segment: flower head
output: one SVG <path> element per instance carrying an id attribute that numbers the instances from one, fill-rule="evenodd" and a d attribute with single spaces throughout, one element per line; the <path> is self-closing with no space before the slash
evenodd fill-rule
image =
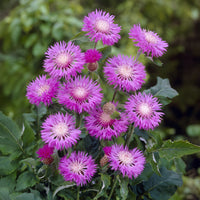
<path id="1" fill-rule="evenodd" d="M 112 119 L 110 114 L 103 112 L 102 108 L 100 107 L 98 107 L 96 108 L 90 112 L 89 111 L 89 116 L 85 117 L 85 126 L 91 136 L 102 139 L 106 139 L 111 140 L 113 136 L 116 137 L 120 136 L 120 134 L 126 131 L 128 127 L 127 119 L 126 119 L 124 114 L 121 114 L 120 117 L 122 118 L 118 119 Z"/>
<path id="2" fill-rule="evenodd" d="M 81 53 L 81 50 L 79 46 L 75 45 L 70 41 L 66 44 L 63 40 L 63 42 L 55 43 L 54 46 L 49 47 L 46 53 L 46 58 L 44 61 L 44 66 L 42 66 L 46 69 L 44 71 L 48 72 L 51 76 L 58 78 L 60 78 L 64 77 L 65 79 L 69 79 L 77 75 L 77 73 L 80 73 L 83 68 L 83 66 L 85 63 L 85 58 L 84 53 Z"/>
<path id="3" fill-rule="evenodd" d="M 66 149 L 72 147 L 77 141 L 78 140 L 81 133 L 81 131 L 75 128 L 75 122 L 73 118 L 73 117 L 66 113 L 65 115 L 61 113 L 56 113 L 58 114 L 51 115 L 43 122 L 42 127 L 41 133 L 41 137 L 45 143 L 47 143 L 50 147 L 54 147 L 58 150 L 60 150 L 66 148 Z"/>
<path id="4" fill-rule="evenodd" d="M 57 91 L 58 87 L 59 84 L 57 80 L 53 78 L 47 78 L 46 75 L 43 75 L 38 77 L 27 86 L 27 93 L 26 95 L 28 99 L 31 104 L 39 105 L 42 101 L 45 105 L 48 105 L 52 103 L 52 98 L 56 96 Z"/>
<path id="5" fill-rule="evenodd" d="M 54 148 L 48 146 L 50 145 L 46 144 L 42 147 L 40 148 L 39 149 L 36 153 L 37 153 L 39 158 L 41 158 L 41 162 L 42 161 L 45 163 L 43 164 L 47 164 L 47 165 L 52 163 L 53 161 L 52 155 L 54 150 Z"/>
<path id="6" fill-rule="evenodd" d="M 129 36 L 130 36 L 129 38 L 133 39 L 133 42 L 136 42 L 135 46 L 138 46 L 143 53 L 146 52 L 148 56 L 151 55 L 152 59 L 155 55 L 155 57 L 159 57 L 163 55 L 164 51 L 165 53 L 168 46 L 167 42 L 164 41 L 157 35 L 158 34 L 151 31 L 148 31 L 144 29 L 141 29 L 140 25 L 135 25 L 130 29 Z"/>
<path id="7" fill-rule="evenodd" d="M 119 33 L 121 29 L 117 24 L 114 24 L 114 16 L 100 10 L 96 10 L 88 14 L 88 16 L 85 16 L 83 22 L 84 23 L 83 26 L 82 31 L 89 32 L 85 35 L 88 35 L 91 41 L 94 40 L 97 42 L 101 40 L 102 40 L 104 46 L 105 45 L 114 45 L 112 44 L 119 42 L 117 41 L 121 38 L 119 34 Z"/>
<path id="8" fill-rule="evenodd" d="M 103 94 L 99 92 L 101 91 L 100 85 L 86 77 L 79 77 L 81 76 L 74 78 L 74 80 L 70 80 L 69 82 L 59 89 L 57 97 L 58 97 L 58 101 L 60 104 L 64 104 L 68 109 L 73 110 L 78 113 L 82 113 L 84 111 L 88 112 L 94 108 L 95 106 L 100 104 L 102 100 L 103 96 Z"/>
<path id="9" fill-rule="evenodd" d="M 93 63 L 100 60 L 102 56 L 102 55 L 98 50 L 94 49 L 88 49 L 85 53 L 85 59 L 86 63 Z"/>
<path id="10" fill-rule="evenodd" d="M 134 127 L 140 127 L 138 128 L 147 130 L 151 129 L 153 130 L 154 128 L 158 126 L 161 121 L 161 117 L 162 117 L 164 113 L 162 112 L 161 111 L 161 104 L 158 103 L 158 99 L 150 94 L 140 93 L 138 93 L 138 94 L 130 96 L 124 107 L 125 107 L 128 117 L 131 123 L 135 122 L 134 123 Z"/>
<path id="11" fill-rule="evenodd" d="M 129 150 L 127 146 L 125 147 L 122 146 L 124 145 L 113 145 L 111 151 L 110 155 L 108 156 L 110 163 L 111 169 L 116 171 L 118 170 L 124 175 L 122 176 L 127 176 L 131 179 L 133 178 L 131 177 L 137 178 L 142 172 L 144 168 L 145 162 L 145 158 L 142 152 L 135 148 L 131 150 Z"/>
<path id="12" fill-rule="evenodd" d="M 78 152 L 77 154 L 74 152 L 73 151 L 68 159 L 67 156 L 66 156 L 61 159 L 59 165 L 59 169 L 61 174 L 67 182 L 68 181 L 73 181 L 78 185 L 84 185 L 91 181 L 91 179 L 95 173 L 96 171 L 97 166 L 91 156 L 88 156 L 86 153 L 82 152 Z"/>
<path id="13" fill-rule="evenodd" d="M 143 83 L 146 76 L 145 67 L 140 63 L 134 59 L 135 58 L 130 56 L 130 57 L 122 55 L 118 55 L 108 59 L 108 61 L 105 66 L 104 69 L 105 77 L 106 75 L 109 84 L 114 85 L 114 88 L 118 87 L 122 90 L 133 91 L 140 89 Z"/>

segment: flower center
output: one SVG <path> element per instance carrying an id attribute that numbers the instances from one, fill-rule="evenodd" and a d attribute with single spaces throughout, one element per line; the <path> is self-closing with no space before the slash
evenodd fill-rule
<path id="1" fill-rule="evenodd" d="M 68 67 L 72 61 L 72 59 L 70 55 L 65 53 L 61 53 L 61 55 L 60 53 L 56 59 L 57 64 L 61 67 Z"/>
<path id="2" fill-rule="evenodd" d="M 134 159 L 131 153 L 127 151 L 121 151 L 118 153 L 118 157 L 121 162 L 121 164 L 129 165 L 133 164 L 134 160 Z"/>
<path id="3" fill-rule="evenodd" d="M 130 66 L 126 65 L 121 65 L 123 66 L 119 66 L 118 69 L 118 74 L 122 77 L 126 79 L 130 78 L 132 76 L 133 70 Z"/>
<path id="4" fill-rule="evenodd" d="M 157 43 L 157 39 L 153 34 L 149 32 L 145 32 L 144 35 L 145 33 L 145 38 L 147 42 L 154 44 Z"/>
<path id="5" fill-rule="evenodd" d="M 143 116 L 146 117 L 150 115 L 152 111 L 151 107 L 146 103 L 141 103 L 138 108 L 139 113 Z"/>
<path id="6" fill-rule="evenodd" d="M 45 92 L 49 90 L 50 86 L 46 84 L 43 85 L 39 87 L 38 86 L 37 94 L 40 96 Z"/>
<path id="7" fill-rule="evenodd" d="M 63 122 L 61 122 L 59 123 L 53 127 L 53 132 L 54 132 L 56 136 L 61 136 L 59 137 L 65 136 L 69 134 L 68 130 L 69 130 L 67 125 Z"/>
<path id="8" fill-rule="evenodd" d="M 104 33 L 108 33 L 108 32 L 110 28 L 110 27 L 109 23 L 105 20 L 100 20 L 96 21 L 96 22 L 95 26 L 97 31 Z"/>
<path id="9" fill-rule="evenodd" d="M 72 172 L 79 174 L 80 174 L 84 175 L 84 170 L 86 169 L 86 165 L 85 167 L 82 163 L 80 163 L 77 161 L 76 161 L 72 163 L 70 167 Z"/>
<path id="10" fill-rule="evenodd" d="M 106 112 L 102 112 L 101 117 L 100 115 L 100 120 L 102 124 L 107 125 L 111 122 L 112 118 L 111 118 L 110 114 L 104 113 Z"/>
<path id="11" fill-rule="evenodd" d="M 78 87 L 74 89 L 73 94 L 74 98 L 78 100 L 84 100 L 87 96 L 88 93 L 86 89 L 82 87 Z"/>

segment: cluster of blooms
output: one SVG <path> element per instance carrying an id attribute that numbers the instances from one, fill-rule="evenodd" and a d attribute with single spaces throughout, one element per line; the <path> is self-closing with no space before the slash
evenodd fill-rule
<path id="1" fill-rule="evenodd" d="M 161 105 L 156 97 L 146 93 L 137 92 L 145 81 L 146 75 L 145 66 L 132 56 L 122 55 L 114 56 L 109 58 L 103 67 L 103 71 L 108 84 L 119 90 L 126 92 L 135 92 L 135 95 L 130 95 L 124 106 L 124 111 L 120 113 L 116 102 L 102 102 L 103 96 L 100 83 L 81 73 L 85 65 L 91 73 L 98 68 L 99 61 L 102 57 L 102 53 L 95 48 L 82 52 L 79 46 L 70 41 L 67 43 L 63 42 L 58 42 L 48 48 L 44 62 L 44 70 L 48 75 L 39 76 L 27 86 L 27 97 L 32 104 L 38 105 L 42 102 L 47 106 L 53 103 L 53 99 L 66 108 L 76 113 L 76 115 L 82 115 L 88 134 L 101 140 L 111 140 L 113 137 L 117 137 L 128 130 L 128 126 L 133 125 L 139 129 L 152 130 L 160 124 L 163 114 L 161 110 Z M 80 139 L 81 129 L 77 126 L 75 117 L 67 113 L 58 112 L 47 117 L 42 126 L 41 137 L 45 144 L 37 153 L 41 159 L 46 164 L 51 163 L 53 159 L 52 155 L 54 149 L 59 150 L 73 148 Z M 136 148 L 130 149 L 126 144 L 125 146 L 114 144 L 103 149 L 105 153 L 104 161 L 108 162 L 112 170 L 119 170 L 124 177 L 135 178 L 143 171 L 145 163 L 145 158 L 142 152 Z M 100 10 L 89 13 L 84 19 L 82 31 L 85 31 L 90 40 L 95 42 L 102 41 L 103 45 L 112 45 L 118 42 L 120 38 L 119 34 L 121 27 L 114 23 L 114 16 Z M 73 152 L 70 156 L 66 156 L 60 159 L 59 166 L 59 170 L 66 181 L 73 181 L 78 185 L 83 185 L 90 181 L 96 172 L 98 167 L 93 158 L 85 152 Z M 129 34 L 131 39 L 137 43 L 134 45 L 139 47 L 139 51 L 144 53 L 153 57 L 159 57 L 166 51 L 167 43 L 160 38 L 157 34 L 147 30 L 141 29 L 140 25 L 134 25 Z M 120 117 L 112 117 L 116 111 Z"/>

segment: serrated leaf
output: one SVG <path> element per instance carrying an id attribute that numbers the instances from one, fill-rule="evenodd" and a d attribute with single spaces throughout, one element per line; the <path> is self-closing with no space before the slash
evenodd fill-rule
<path id="1" fill-rule="evenodd" d="M 186 129 L 187 134 L 191 137 L 196 137 L 200 136 L 200 124 L 192 124 L 194 125 L 189 125 Z"/>
<path id="2" fill-rule="evenodd" d="M 159 77 L 157 77 L 157 84 L 149 89 L 144 91 L 146 93 L 150 93 L 155 96 L 160 97 L 165 97 L 171 99 L 178 95 L 178 93 L 175 89 L 171 88 L 171 86 L 168 79 L 163 79 Z"/>
<path id="3" fill-rule="evenodd" d="M 0 176 L 5 175 L 11 174 L 13 172 L 18 168 L 18 166 L 17 162 L 10 157 L 6 156 L 1 156 L 0 159 Z"/>
<path id="4" fill-rule="evenodd" d="M 165 168 L 160 168 L 161 176 L 159 176 L 155 174 L 152 175 L 149 180 L 143 183 L 144 188 L 146 192 L 149 192 L 152 198 L 152 199 L 156 200 L 160 200 L 160 199 L 164 200 L 168 200 L 175 192 L 177 188 L 177 187 L 182 185 L 182 182 L 181 175 L 176 173 L 172 171 L 170 171 Z"/>
<path id="5" fill-rule="evenodd" d="M 192 154 L 200 152 L 200 146 L 195 145 L 190 143 L 187 141 L 182 140 L 178 141 L 174 141 L 168 140 L 163 143 L 163 145 L 159 148 L 150 150 L 150 152 L 158 152 L 161 158 L 162 157 L 163 157 L 169 160 L 176 158 L 179 158 L 183 156 Z"/>
<path id="6" fill-rule="evenodd" d="M 13 159 L 19 156 L 23 151 L 20 137 L 21 137 L 21 133 L 18 126 L 12 120 L 6 116 L 1 112 L 0 113 L 0 152 L 1 150 L 4 155 L 11 154 Z"/>
<path id="7" fill-rule="evenodd" d="M 36 177 L 32 172 L 27 171 L 21 174 L 20 175 L 17 180 L 16 191 L 20 191 L 30 187 L 34 186 L 38 181 Z"/>
<path id="8" fill-rule="evenodd" d="M 121 198 L 122 200 L 126 200 L 128 195 L 128 187 L 129 179 L 127 178 L 122 178 L 124 179 L 120 180 L 120 192 Z"/>
<path id="9" fill-rule="evenodd" d="M 147 161 L 151 166 L 153 170 L 156 174 L 160 176 L 160 172 L 157 160 L 156 161 L 154 153 L 149 153 L 147 157 L 146 158 Z"/>

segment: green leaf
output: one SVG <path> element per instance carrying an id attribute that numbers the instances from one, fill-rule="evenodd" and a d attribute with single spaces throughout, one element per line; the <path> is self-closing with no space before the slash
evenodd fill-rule
<path id="1" fill-rule="evenodd" d="M 147 161 L 151 166 L 153 170 L 156 174 L 160 176 L 160 172 L 158 164 L 158 162 L 155 157 L 155 154 L 153 153 L 149 153 L 147 157 L 146 155 L 146 159 Z"/>
<path id="2" fill-rule="evenodd" d="M 102 184 L 101 190 L 99 192 L 94 198 L 94 200 L 96 200 L 100 197 L 102 196 L 106 196 L 107 197 L 106 191 L 109 186 L 110 186 L 111 182 L 111 177 L 109 175 L 105 174 L 101 174 L 101 178 Z"/>
<path id="3" fill-rule="evenodd" d="M 144 91 L 146 93 L 150 93 L 155 96 L 157 97 L 161 97 L 162 98 L 160 99 L 165 101 L 165 106 L 166 104 L 167 102 L 168 104 L 167 100 L 163 99 L 165 98 L 163 97 L 171 99 L 178 95 L 178 93 L 175 89 L 171 88 L 171 86 L 168 79 L 163 79 L 159 77 L 157 77 L 157 84 L 149 89 Z"/>
<path id="4" fill-rule="evenodd" d="M 102 62 L 104 60 L 110 55 L 111 51 L 111 46 L 107 46 L 99 49 L 97 50 L 100 51 L 103 55 L 101 59 L 100 58 L 100 62 Z"/>
<path id="5" fill-rule="evenodd" d="M 172 171 L 170 171 L 165 168 L 161 168 L 160 171 L 161 172 L 161 176 L 159 176 L 155 174 L 152 175 L 149 180 L 143 183 L 144 188 L 146 192 L 149 192 L 152 198 L 152 199 L 156 200 L 160 200 L 160 199 L 164 200 L 168 200 L 175 192 L 177 189 L 177 187 L 182 185 L 182 182 L 181 175 L 176 173 Z"/>
<path id="6" fill-rule="evenodd" d="M 82 39 L 83 36 L 85 36 L 86 32 L 82 31 L 80 32 L 76 35 L 70 39 L 71 41 L 75 40 L 79 40 Z"/>
<path id="7" fill-rule="evenodd" d="M 176 169 L 176 171 L 179 173 L 185 173 L 186 165 L 184 161 L 180 158 L 176 158 L 175 160 L 174 158 L 174 162 Z"/>
<path id="8" fill-rule="evenodd" d="M 30 126 L 26 120 L 24 123 L 24 129 L 22 137 L 23 145 L 24 148 L 29 147 L 30 144 L 34 141 L 35 137 L 35 133 L 34 131 Z"/>
<path id="9" fill-rule="evenodd" d="M 16 161 L 12 161 L 14 160 L 10 157 L 6 156 L 1 156 L 0 159 L 0 176 L 5 175 L 11 174 L 13 172 L 18 168 L 18 165 Z"/>
<path id="10" fill-rule="evenodd" d="M 176 158 L 179 158 L 183 156 L 192 154 L 200 152 L 200 146 L 195 145 L 190 143 L 187 141 L 179 140 L 181 141 L 174 141 L 168 140 L 163 143 L 163 145 L 159 148 L 150 150 L 150 152 L 158 152 L 161 158 L 162 157 L 163 157 L 169 160 Z"/>
<path id="11" fill-rule="evenodd" d="M 16 191 L 24 190 L 24 189 L 34 186 L 38 181 L 36 177 L 32 172 L 27 171 L 21 174 L 20 175 L 17 180 Z"/>
<path id="12" fill-rule="evenodd" d="M 55 197 L 58 192 L 64 189 L 72 187 L 76 185 L 75 183 L 68 182 L 66 183 L 65 184 L 65 185 L 60 186 L 55 190 L 53 194 L 53 199 Z"/>
<path id="13" fill-rule="evenodd" d="M 6 116 L 1 112 L 0 113 L 0 151 L 2 151 L 2 153 L 6 155 L 9 154 L 13 154 L 11 155 L 13 159 L 20 156 L 20 155 L 23 151 L 20 138 L 21 137 L 21 133 L 18 126 L 9 118 Z"/>
<path id="14" fill-rule="evenodd" d="M 118 179 L 120 180 L 119 184 L 120 182 L 120 192 L 121 198 L 122 200 L 126 200 L 128 195 L 128 187 L 129 179 L 127 178 L 123 178 L 122 180 Z"/>
<path id="15" fill-rule="evenodd" d="M 194 125 L 189 125 L 186 129 L 187 134 L 191 137 L 196 137 L 200 136 L 200 124 L 192 124 Z"/>
<path id="16" fill-rule="evenodd" d="M 13 200 L 36 200 L 34 196 L 34 194 L 28 193 L 22 193 L 20 194 L 13 194 L 11 195 L 12 199 Z M 38 200 L 38 198 L 36 199 Z"/>
<path id="17" fill-rule="evenodd" d="M 6 186 L 0 188 L 0 199 L 3 200 L 11 200 L 9 195 L 9 191 L 8 187 L 4 187 Z"/>
<path id="18" fill-rule="evenodd" d="M 16 183 L 15 178 L 16 180 L 16 173 L 11 173 L 13 174 L 7 175 L 7 176 L 0 179 L 0 188 L 2 188 L 6 186 L 7 186 L 7 187 L 9 191 L 9 193 L 12 193 L 14 190 Z"/>
<path id="19" fill-rule="evenodd" d="M 153 58 L 148 56 L 146 57 L 150 60 L 156 65 L 160 67 L 162 67 L 163 63 L 157 58 Z"/>

